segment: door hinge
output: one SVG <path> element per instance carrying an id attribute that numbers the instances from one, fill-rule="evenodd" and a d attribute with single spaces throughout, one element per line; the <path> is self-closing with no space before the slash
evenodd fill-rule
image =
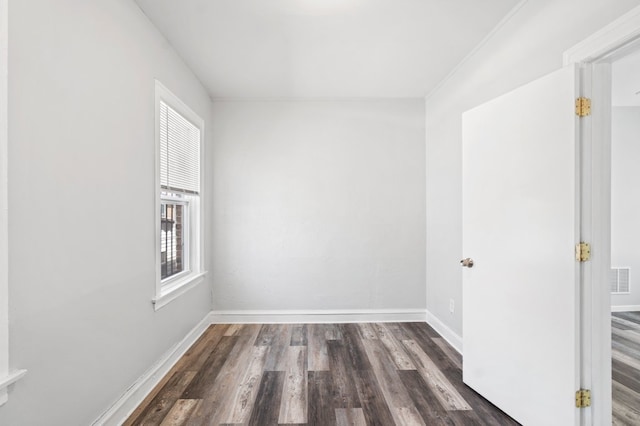
<path id="1" fill-rule="evenodd" d="M 590 260 L 591 250 L 590 245 L 591 244 L 582 242 L 575 245 L 575 254 L 576 260 L 580 262 L 584 262 Z"/>
<path id="2" fill-rule="evenodd" d="M 580 117 L 583 117 L 591 115 L 591 99 L 583 97 L 580 97 L 576 99 L 575 104 L 576 115 Z"/>
<path id="3" fill-rule="evenodd" d="M 583 408 L 590 407 L 591 405 L 591 391 L 586 389 L 581 389 L 577 391 L 576 392 L 576 407 L 579 408 Z"/>

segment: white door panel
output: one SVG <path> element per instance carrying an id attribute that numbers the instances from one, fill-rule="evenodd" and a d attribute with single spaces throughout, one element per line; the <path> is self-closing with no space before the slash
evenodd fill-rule
<path id="1" fill-rule="evenodd" d="M 577 137 L 574 104 L 576 96 L 576 70 L 572 67 L 558 71 L 466 112 L 463 116 L 463 256 L 474 259 L 474 266 L 463 271 L 463 306 L 464 382 L 518 421 L 528 426 L 575 425 L 579 415 L 574 398 L 579 382 L 577 315 L 578 311 L 578 267 L 572 253 L 578 239 L 577 182 L 576 163 Z"/>

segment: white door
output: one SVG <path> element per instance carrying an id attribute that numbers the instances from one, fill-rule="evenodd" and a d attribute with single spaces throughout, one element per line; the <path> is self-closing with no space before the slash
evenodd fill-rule
<path id="1" fill-rule="evenodd" d="M 572 66 L 553 73 L 464 113 L 463 118 L 463 255 L 474 260 L 473 267 L 463 270 L 463 316 L 464 382 L 519 422 L 527 426 L 564 426 L 577 424 L 580 415 L 575 406 L 575 392 L 579 386 L 579 297 L 579 267 L 574 256 L 574 247 L 578 240 L 577 119 L 574 108 L 577 89 L 577 70 Z"/>

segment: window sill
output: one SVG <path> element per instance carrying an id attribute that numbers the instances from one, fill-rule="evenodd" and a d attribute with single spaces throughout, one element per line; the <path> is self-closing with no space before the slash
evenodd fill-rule
<path id="1" fill-rule="evenodd" d="M 204 281 L 204 278 L 207 272 L 203 272 L 191 274 L 181 279 L 161 290 L 161 292 L 152 302 L 154 306 L 154 310 L 158 310 L 177 298 Z"/>
<path id="2" fill-rule="evenodd" d="M 8 387 L 19 380 L 27 374 L 27 370 L 18 370 L 17 372 L 11 373 L 4 377 L 0 378 L 0 406 L 7 402 L 8 398 Z"/>

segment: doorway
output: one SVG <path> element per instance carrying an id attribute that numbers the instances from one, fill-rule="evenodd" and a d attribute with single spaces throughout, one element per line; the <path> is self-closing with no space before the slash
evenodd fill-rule
<path id="1" fill-rule="evenodd" d="M 640 192 L 635 184 L 640 180 L 640 142 L 640 48 L 613 61 L 611 65 L 611 247 L 611 267 L 610 278 L 612 321 L 611 335 L 612 343 L 612 413 L 614 425 L 630 425 L 636 423 L 640 415 L 640 258 L 634 245 L 640 235 Z"/>
<path id="2" fill-rule="evenodd" d="M 564 65 L 579 64 L 583 75 L 581 87 L 584 95 L 592 99 L 593 108 L 583 127 L 584 143 L 581 156 L 582 172 L 581 183 L 582 225 L 581 236 L 585 242 L 591 243 L 591 260 L 582 264 L 583 278 L 581 307 L 582 363 L 582 387 L 592 391 L 591 406 L 583 412 L 583 424 L 612 424 L 612 375 L 611 274 L 611 165 L 612 64 L 635 51 L 640 50 L 640 7 L 637 7 L 576 45 L 564 53 Z"/>
<path id="3" fill-rule="evenodd" d="M 638 7 L 565 53 L 565 67 L 465 112 L 463 118 L 463 252 L 474 256 L 477 266 L 463 274 L 465 356 L 464 381 L 515 418 L 527 424 L 547 424 L 549 419 L 538 419 L 541 405 L 560 424 L 604 425 L 612 422 L 611 313 L 611 166 L 612 64 L 640 47 L 640 11 Z M 530 381 L 545 391 L 563 389 L 557 396 L 534 391 L 538 412 L 522 409 L 521 398 L 533 389 Z M 535 340 L 535 349 L 546 348 L 550 340 L 563 342 L 543 352 L 569 354 L 565 364 L 555 369 L 559 357 L 537 356 L 529 349 Z M 530 318 L 540 319 L 540 311 L 566 314 L 555 323 L 531 322 Z M 526 302 L 513 306 L 504 302 L 516 295 L 525 295 Z M 576 259 L 554 249 L 575 245 Z M 531 366 L 547 361 L 550 366 L 533 375 Z M 514 359 L 522 363 L 516 371 L 505 375 L 504 367 L 515 365 Z M 545 164 L 543 175 L 529 169 L 532 165 Z M 528 216 L 537 218 L 519 227 Z M 543 222 L 547 225 L 536 231 L 535 225 Z M 518 141 L 519 150 L 513 151 L 513 141 Z M 525 241 L 526 251 L 516 250 Z M 523 290 L 520 284 L 533 279 Z M 533 114 L 520 114 L 524 110 L 537 112 Z M 574 392 L 576 401 L 567 401 Z M 514 385 L 513 377 L 518 377 L 518 386 Z M 565 108 L 575 102 L 575 108 Z M 552 288 L 541 287 L 550 283 Z"/>

